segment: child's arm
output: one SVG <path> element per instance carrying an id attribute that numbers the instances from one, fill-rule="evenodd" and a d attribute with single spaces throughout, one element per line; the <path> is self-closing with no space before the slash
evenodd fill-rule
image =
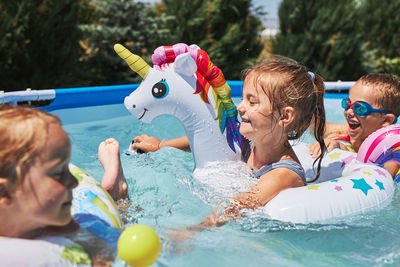
<path id="1" fill-rule="evenodd" d="M 218 214 L 218 209 L 212 214 L 206 218 L 204 222 L 201 223 L 202 226 L 207 226 L 209 227 L 218 226 L 235 219 L 241 216 L 241 209 L 254 209 L 266 205 L 268 202 L 282 191 L 289 188 L 303 186 L 304 182 L 298 174 L 293 171 L 286 168 L 278 168 L 273 170 L 272 170 L 261 176 L 258 183 L 252 187 L 250 191 L 242 193 L 232 199 L 231 200 L 231 205 L 226 208 L 223 212 Z"/>
<path id="2" fill-rule="evenodd" d="M 389 161 L 384 164 L 384 166 L 389 172 L 392 176 L 394 178 L 395 178 L 399 171 L 400 167 L 400 163 L 399 163 L 395 161 Z"/>
<path id="3" fill-rule="evenodd" d="M 188 138 L 185 136 L 173 139 L 167 140 L 160 140 L 155 137 L 142 134 L 144 135 L 138 136 L 136 136 L 133 140 L 132 144 L 130 145 L 130 149 L 140 149 L 146 152 L 154 152 L 160 149 L 160 148 L 168 146 L 183 150 L 183 151 L 190 152 L 190 148 Z"/>
<path id="4" fill-rule="evenodd" d="M 342 143 L 336 140 L 332 139 L 332 138 L 344 135 L 348 135 L 348 124 L 346 123 L 333 123 L 327 122 L 325 123 L 324 140 L 326 145 L 327 151 L 328 152 L 336 148 L 339 148 L 344 150 L 348 150 L 346 146 Z M 318 157 L 321 154 L 319 142 L 315 142 L 309 145 L 309 151 L 310 155 L 314 158 Z M 309 129 L 311 133 L 313 130 L 313 123 L 311 123 L 311 125 Z"/>
<path id="5" fill-rule="evenodd" d="M 324 141 L 326 146 L 327 152 L 329 152 L 336 148 L 338 148 L 344 150 L 348 150 L 347 146 L 340 142 L 339 141 L 328 138 L 325 138 Z M 318 157 L 321 153 L 321 151 L 319 143 L 317 141 L 309 145 L 309 151 L 310 155 L 314 158 Z"/>

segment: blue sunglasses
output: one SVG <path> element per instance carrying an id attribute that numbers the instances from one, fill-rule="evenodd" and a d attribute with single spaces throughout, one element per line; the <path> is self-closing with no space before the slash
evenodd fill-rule
<path id="1" fill-rule="evenodd" d="M 342 107 L 346 110 L 350 108 L 352 108 L 355 114 L 362 117 L 369 115 L 373 113 L 393 114 L 395 113 L 385 110 L 379 109 L 375 109 L 369 104 L 365 102 L 359 101 L 352 103 L 351 102 L 349 98 L 344 98 L 341 103 Z M 397 117 L 396 116 L 395 119 L 393 123 L 394 125 L 397 121 Z"/>

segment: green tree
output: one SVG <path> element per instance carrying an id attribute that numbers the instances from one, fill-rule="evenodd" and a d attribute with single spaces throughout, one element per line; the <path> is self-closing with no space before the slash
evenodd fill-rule
<path id="1" fill-rule="evenodd" d="M 400 78 L 400 0 L 384 0 L 380 1 L 372 0 L 363 0 L 358 10 L 358 18 L 359 30 L 362 34 L 362 39 L 365 44 L 367 51 L 364 63 L 367 67 L 369 72 L 389 72 L 398 75 Z"/>
<path id="2" fill-rule="evenodd" d="M 80 43 L 83 50 L 81 57 L 82 81 L 82 85 L 106 85 L 138 82 L 141 79 L 136 74 L 128 70 L 126 64 L 114 52 L 113 47 L 115 43 L 120 43 L 124 45 L 132 52 L 141 56 L 150 63 L 150 56 L 155 48 L 167 42 L 169 35 L 169 30 L 165 28 L 168 18 L 164 15 L 157 15 L 156 9 L 153 5 L 146 3 L 140 3 L 129 0 L 82 0 L 82 6 L 80 16 L 81 23 L 80 27 L 83 37 Z"/>
<path id="3" fill-rule="evenodd" d="M 78 43 L 79 37 L 79 31 L 77 27 L 78 11 L 77 1 L 73 0 L 22 0 L 18 1 L 0 1 L 0 33 L 2 37 L 0 41 L 0 90 L 11 91 L 24 89 L 28 87 L 37 89 L 63 87 L 72 85 L 79 51 Z"/>
<path id="4" fill-rule="evenodd" d="M 354 80 L 359 78 L 365 71 L 362 65 L 362 46 L 361 37 L 356 30 L 356 2 L 353 0 L 328 0 L 324 1 L 312 0 L 283 0 L 279 8 L 280 33 L 276 37 L 273 43 L 272 53 L 278 54 L 292 58 L 304 64 L 310 69 L 321 75 L 327 80 Z"/>
<path id="5" fill-rule="evenodd" d="M 208 53 L 213 63 L 221 69 L 227 79 L 239 79 L 241 71 L 253 63 L 259 55 L 262 49 L 262 44 L 258 36 L 258 32 L 262 29 L 262 22 L 251 11 L 251 0 L 163 0 L 165 11 L 167 15 L 175 18 L 169 22 L 168 26 L 171 31 L 172 43 L 176 43 L 181 42 L 189 44 L 197 44 Z"/>

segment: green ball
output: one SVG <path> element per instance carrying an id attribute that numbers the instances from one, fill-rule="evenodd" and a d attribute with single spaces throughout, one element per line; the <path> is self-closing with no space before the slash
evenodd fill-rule
<path id="1" fill-rule="evenodd" d="M 133 225 L 124 230 L 121 234 L 118 240 L 117 249 L 117 253 L 118 257 L 131 266 L 138 267 L 147 266 L 153 264 L 157 259 L 160 253 L 161 249 L 161 243 L 157 233 L 150 227 L 143 225 Z"/>

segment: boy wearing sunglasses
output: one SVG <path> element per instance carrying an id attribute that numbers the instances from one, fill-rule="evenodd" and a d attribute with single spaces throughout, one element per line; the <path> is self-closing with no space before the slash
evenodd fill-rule
<path id="1" fill-rule="evenodd" d="M 394 76 L 390 74 L 368 74 L 359 79 L 350 90 L 348 98 L 343 99 L 341 105 L 344 110 L 344 115 L 348 123 L 341 124 L 327 123 L 325 132 L 327 137 L 325 140 L 328 151 L 338 148 L 357 152 L 363 142 L 370 134 L 383 127 L 393 124 L 397 122 L 397 118 L 400 114 L 400 81 Z M 389 162 L 384 165 L 394 178 L 399 168 L 400 164 L 393 162 Z M 348 140 L 351 145 L 346 145 L 334 139 L 334 135 L 339 132 L 348 134 Z M 320 153 L 319 147 L 314 143 L 310 145 L 310 153 L 313 157 L 317 157 Z"/>

